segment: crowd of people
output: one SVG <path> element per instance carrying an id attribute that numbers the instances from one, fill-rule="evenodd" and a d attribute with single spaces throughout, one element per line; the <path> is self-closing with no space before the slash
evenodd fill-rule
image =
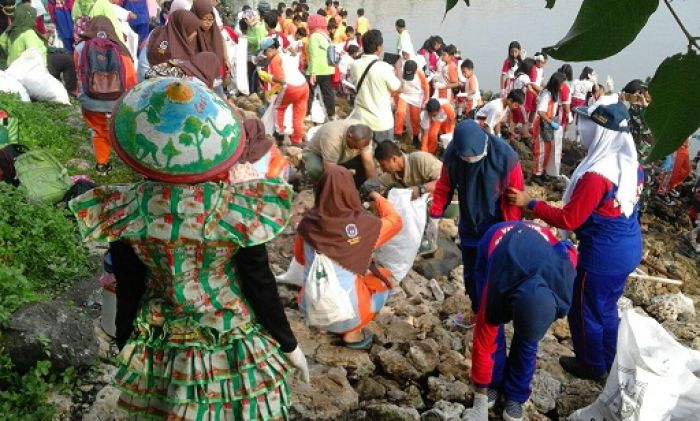
<path id="1" fill-rule="evenodd" d="M 474 58 L 468 58 L 439 36 L 431 36 L 416 51 L 405 19 L 396 19 L 397 46 L 385 49 L 382 30 L 373 29 L 364 9 L 358 9 L 353 23 L 339 1 L 328 0 L 315 12 L 306 0 L 271 7 L 265 0 L 230 15 L 220 13 L 215 0 L 74 0 L 48 0 L 48 15 L 55 29 L 49 35 L 34 1 L 3 8 L 0 18 L 0 48 L 7 66 L 35 47 L 45 56 L 47 68 L 79 101 L 85 123 L 91 130 L 97 174 L 110 174 L 112 151 L 144 179 L 130 185 L 100 186 L 70 202 L 84 239 L 108 241 L 117 285 L 117 324 L 119 406 L 134 415 L 182 419 L 287 419 L 290 405 L 289 375 L 294 369 L 309 382 L 307 363 L 286 318 L 264 245 L 280 234 L 291 219 L 293 191 L 286 181 L 290 165 L 280 148 L 301 146 L 303 177 L 315 189 L 315 202 L 296 228 L 293 260 L 304 269 L 298 305 L 301 310 L 325 308 L 305 283 L 337 281 L 353 317 L 330 316 L 321 326 L 352 349 L 369 350 L 375 338 L 365 327 L 385 305 L 396 282 L 390 270 L 377 265 L 372 254 L 405 228 L 399 210 L 385 197 L 391 188 L 410 189 L 412 199 L 429 197 L 424 253 L 436 251 L 439 220 L 456 205 L 465 287 L 472 306 L 454 317 L 455 326 L 474 330 L 471 376 L 476 390 L 473 407 L 464 414 L 466 420 L 487 420 L 489 410 L 502 397 L 506 421 L 521 420 L 534 374 L 538 344 L 554 321 L 568 315 L 575 357 L 561 356 L 560 365 L 574 377 L 605 380 L 615 359 L 619 318 L 616 308 L 627 278 L 643 259 L 640 215 L 654 190 L 660 203 L 673 206 L 676 189 L 691 172 L 687 144 L 659 165 L 643 163 L 652 141 L 643 114 L 651 99 L 642 80 L 634 80 L 617 93 L 600 83 L 592 67 L 584 67 L 577 79 L 568 63 L 548 73 L 546 53 L 526 57 L 519 42 L 510 43 L 500 74 L 499 92 L 492 98 L 483 98 Z M 574 142 L 585 152 L 564 191 L 562 209 L 527 194 L 526 183 L 544 184 L 561 177 L 564 142 Z M 272 110 L 272 128 L 265 127 L 260 114 L 236 108 L 232 97 L 258 94 Z M 533 150 L 533 173 L 526 174 L 512 142 L 523 142 Z M 693 224 L 699 224 L 700 187 L 695 186 Z M 507 348 L 503 325 L 513 322 L 514 336 Z M 696 227 L 687 238 L 700 252 L 700 233 Z M 341 102 L 353 108 L 346 119 L 337 117 Z M 567 240 L 569 230 L 576 233 L 577 247 Z M 525 220 L 538 218 L 549 226 Z"/>

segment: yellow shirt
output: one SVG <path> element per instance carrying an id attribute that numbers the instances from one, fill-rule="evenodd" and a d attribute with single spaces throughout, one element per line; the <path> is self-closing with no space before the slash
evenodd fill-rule
<path id="1" fill-rule="evenodd" d="M 366 17 L 362 16 L 357 19 L 356 28 L 356 32 L 362 35 L 367 32 L 370 28 L 369 21 Z"/>

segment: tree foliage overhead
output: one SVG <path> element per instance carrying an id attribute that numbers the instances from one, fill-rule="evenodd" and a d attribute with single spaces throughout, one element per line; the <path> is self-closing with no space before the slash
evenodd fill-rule
<path id="1" fill-rule="evenodd" d="M 665 59 L 658 68 L 649 85 L 649 90 L 652 100 L 645 115 L 646 121 L 654 135 L 655 143 L 649 159 L 654 160 L 674 152 L 691 135 L 700 127 L 700 112 L 696 112 L 697 100 L 700 96 L 700 50 L 699 37 L 690 34 L 673 8 L 670 0 L 583 0 L 577 16 L 567 34 L 557 43 L 544 49 L 550 56 L 563 61 L 579 61 L 600 60 L 617 54 L 634 41 L 652 15 L 658 11 L 660 3 L 663 3 L 674 18 L 688 42 L 688 51 Z M 457 4 L 460 0 L 446 0 L 446 13 Z M 552 8 L 557 0 L 546 0 L 546 8 Z M 675 36 L 671 30 L 661 36 Z M 463 0 L 466 5 L 470 5 L 470 0 Z"/>

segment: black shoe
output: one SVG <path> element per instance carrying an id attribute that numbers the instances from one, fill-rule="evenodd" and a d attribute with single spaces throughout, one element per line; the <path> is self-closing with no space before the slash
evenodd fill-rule
<path id="1" fill-rule="evenodd" d="M 420 149 L 421 145 L 421 143 L 418 136 L 416 135 L 414 135 L 413 138 L 413 144 L 414 148 L 419 149 Z"/>
<path id="2" fill-rule="evenodd" d="M 95 169 L 96 172 L 101 176 L 107 176 L 111 173 L 112 169 L 111 163 L 108 162 L 104 164 L 96 164 Z"/>
<path id="3" fill-rule="evenodd" d="M 544 186 L 546 183 L 546 176 L 542 175 L 535 175 L 531 177 L 531 181 L 536 184 L 540 186 Z"/>
<path id="4" fill-rule="evenodd" d="M 582 363 L 574 357 L 568 357 L 564 356 L 559 358 L 559 362 L 563 369 L 567 372 L 575 377 L 582 379 L 591 380 L 598 382 L 604 383 L 607 378 L 607 374 L 603 374 L 601 375 L 593 373 L 589 367 Z"/>

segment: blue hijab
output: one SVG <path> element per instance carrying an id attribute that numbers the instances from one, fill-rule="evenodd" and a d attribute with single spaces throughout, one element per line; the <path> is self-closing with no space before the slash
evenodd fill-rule
<path id="1" fill-rule="evenodd" d="M 446 165 L 451 185 L 457 188 L 459 197 L 460 215 L 460 232 L 472 238 L 479 238 L 493 224 L 501 221 L 499 199 L 503 193 L 507 189 L 510 173 L 519 161 L 518 155 L 507 142 L 499 137 L 487 133 L 473 120 L 465 120 L 457 125 L 452 140 L 447 149 L 443 160 Z M 486 150 L 486 156 L 477 163 L 468 163 L 461 157 L 482 155 Z"/>
<path id="2" fill-rule="evenodd" d="M 479 249 L 480 256 L 477 260 L 477 273 L 485 274 L 488 284 L 486 302 L 486 318 L 491 324 L 498 325 L 513 321 L 515 332 L 526 341 L 537 342 L 544 336 L 551 323 L 567 314 L 571 303 L 576 272 L 569 258 L 567 247 L 574 247 L 567 242 L 560 242 L 554 245 L 533 229 L 530 223 L 518 222 L 501 240 L 488 258 L 484 259 L 482 253 L 487 252 L 488 246 L 483 247 L 483 242 L 490 243 L 492 235 L 501 225 L 494 227 L 483 239 Z"/>

